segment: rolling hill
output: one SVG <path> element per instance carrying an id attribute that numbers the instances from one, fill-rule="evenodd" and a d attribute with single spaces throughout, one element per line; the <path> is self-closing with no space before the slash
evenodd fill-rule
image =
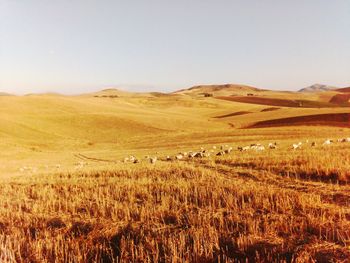
<path id="1" fill-rule="evenodd" d="M 300 116 L 284 118 L 274 119 L 264 121 L 256 122 L 248 128 L 265 128 L 270 127 L 291 126 L 301 126 L 299 125 L 305 126 L 309 125 L 316 126 L 320 125 L 327 126 L 332 126 L 345 127 L 350 128 L 350 113 L 330 113 L 326 114 L 319 114 Z"/>
<path id="2" fill-rule="evenodd" d="M 73 148 L 79 146 L 113 144 L 117 147 L 124 147 L 132 145 L 139 147 L 143 137 L 149 140 L 160 136 L 171 137 L 181 133 L 224 131 L 233 127 L 242 128 L 253 124 L 257 122 L 301 116 L 307 112 L 310 115 L 319 114 L 322 107 L 322 114 L 339 113 L 344 113 L 344 102 L 344 97 L 348 97 L 347 93 L 333 93 L 321 92 L 326 95 L 322 97 L 317 93 L 308 94 L 293 92 L 286 92 L 263 90 L 243 85 L 225 84 L 227 85 L 202 85 L 168 94 L 159 92 L 139 93 L 128 92 L 112 88 L 93 93 L 71 96 L 66 96 L 55 94 L 33 94 L 29 96 L 0 96 L 0 139 L 13 147 L 31 145 L 41 148 L 51 149 L 60 147 Z M 202 96 L 210 92 L 213 96 Z M 298 119 L 298 126 L 304 120 Z M 305 124 L 310 125 L 310 121 Z"/>
<path id="3" fill-rule="evenodd" d="M 319 92 L 333 90 L 339 89 L 337 87 L 321 84 L 313 84 L 313 85 L 300 89 L 299 92 Z"/>
<path id="4" fill-rule="evenodd" d="M 14 95 L 4 92 L 0 92 L 0 96 L 14 96 Z"/>
<path id="5" fill-rule="evenodd" d="M 339 92 L 343 92 L 346 93 L 350 92 L 350 87 L 348 87 L 344 88 L 336 89 L 335 91 Z"/>
<path id="6" fill-rule="evenodd" d="M 350 108 L 343 107 L 327 102 L 337 92 L 308 93 L 286 92 L 263 90 L 241 85 L 215 85 L 213 86 L 198 86 L 190 89 L 168 94 L 155 92 L 143 93 L 126 92 L 115 89 L 108 89 L 93 93 L 70 96 L 54 94 L 35 94 L 24 96 L 0 96 L 0 146 L 2 150 L 2 160 L 8 160 L 0 166 L 3 171 L 18 172 L 18 166 L 25 160 L 41 163 L 41 160 L 48 159 L 54 164 L 58 157 L 71 165 L 73 153 L 79 152 L 112 159 L 121 157 L 131 153 L 140 154 L 147 154 L 151 151 L 171 151 L 184 147 L 189 150 L 191 146 L 206 143 L 226 142 L 238 135 L 252 138 L 261 132 L 247 132 L 253 129 L 262 128 L 320 125 L 325 126 L 348 127 L 343 121 L 331 121 L 334 116 L 338 120 L 340 115 L 350 113 Z M 206 92 L 215 94 L 208 97 L 201 95 Z M 307 104 L 305 108 L 299 105 L 300 101 Z M 233 92 L 240 95 L 231 96 Z"/>
<path id="7" fill-rule="evenodd" d="M 248 96 L 218 96 L 220 97 L 216 97 L 219 99 L 238 102 L 243 103 L 255 104 L 264 105 L 274 106 L 287 107 L 292 107 L 311 108 L 332 107 L 336 106 L 326 102 L 324 102 L 307 100 L 303 100 L 297 99 L 299 100 L 289 99 L 284 99 L 268 97 Z"/>
<path id="8" fill-rule="evenodd" d="M 174 94 L 199 95 L 210 94 L 213 96 L 225 96 L 235 94 L 245 95 L 249 93 L 251 93 L 260 92 L 264 90 L 253 87 L 245 85 L 233 84 L 224 84 L 220 85 L 202 85 L 194 86 L 190 88 L 186 89 L 184 89 L 174 92 Z"/>

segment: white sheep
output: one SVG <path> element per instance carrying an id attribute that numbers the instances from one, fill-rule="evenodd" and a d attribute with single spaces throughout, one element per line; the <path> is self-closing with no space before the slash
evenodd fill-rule
<path id="1" fill-rule="evenodd" d="M 350 138 L 343 138 L 341 139 L 336 140 L 339 142 L 350 142 Z"/>
<path id="2" fill-rule="evenodd" d="M 238 147 L 237 149 L 240 151 L 246 151 L 250 150 L 251 147 L 249 146 L 246 146 L 242 147 Z"/>
<path id="3" fill-rule="evenodd" d="M 132 162 L 134 162 L 137 158 L 135 156 L 131 155 L 129 157 L 129 161 Z"/>
<path id="4" fill-rule="evenodd" d="M 225 155 L 226 154 L 229 154 L 232 150 L 234 148 L 230 147 L 229 148 L 224 150 Z"/>
<path id="5" fill-rule="evenodd" d="M 155 164 L 157 160 L 157 157 L 150 157 L 149 160 L 151 164 Z"/>
<path id="6" fill-rule="evenodd" d="M 325 140 L 327 141 L 324 141 L 323 145 L 329 145 L 334 142 L 332 141 L 334 140 L 329 139 Z"/>
<path id="7" fill-rule="evenodd" d="M 193 155 L 195 156 L 193 157 L 200 158 L 204 157 L 204 153 L 202 152 L 197 152 Z"/>
<path id="8" fill-rule="evenodd" d="M 269 143 L 268 146 L 269 149 L 277 149 L 277 143 L 276 142 L 274 143 Z"/>
<path id="9" fill-rule="evenodd" d="M 181 154 L 177 154 L 175 157 L 176 160 L 180 160 L 183 159 L 184 155 L 183 157 L 183 154 L 179 153 Z"/>
<path id="10" fill-rule="evenodd" d="M 196 154 L 196 152 L 194 152 L 190 151 L 188 154 L 189 158 L 194 158 Z"/>
<path id="11" fill-rule="evenodd" d="M 265 150 L 265 147 L 262 145 L 258 143 L 259 144 L 251 144 L 250 149 L 252 149 L 256 151 L 261 151 Z"/>
<path id="12" fill-rule="evenodd" d="M 298 142 L 300 143 L 294 144 L 293 143 L 292 148 L 293 150 L 300 149 L 301 148 L 302 142 Z"/>

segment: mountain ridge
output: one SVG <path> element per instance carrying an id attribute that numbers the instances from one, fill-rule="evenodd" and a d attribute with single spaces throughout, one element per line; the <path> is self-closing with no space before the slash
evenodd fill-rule
<path id="1" fill-rule="evenodd" d="M 319 84 L 317 83 L 310 86 L 303 88 L 297 91 L 300 92 L 320 92 L 334 90 L 338 89 L 338 87 L 323 84 Z"/>

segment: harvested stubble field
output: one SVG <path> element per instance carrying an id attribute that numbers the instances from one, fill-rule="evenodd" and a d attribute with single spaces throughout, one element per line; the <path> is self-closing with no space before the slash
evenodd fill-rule
<path id="1" fill-rule="evenodd" d="M 0 234 L 1 261 L 23 262 L 247 262 L 348 262 L 350 255 L 350 187 L 344 183 L 350 176 L 344 173 L 350 165 L 349 157 L 343 158 L 348 149 L 335 146 L 326 150 L 322 147 L 310 150 L 295 151 L 286 156 L 287 149 L 265 153 L 233 153 L 224 157 L 173 162 L 159 162 L 155 165 L 145 164 L 121 164 L 82 171 L 14 177 L 1 182 L 0 199 L 1 205 Z M 296 178 L 298 174 L 310 175 L 303 178 Z M 336 174 L 339 182 L 333 180 Z"/>
<path id="2" fill-rule="evenodd" d="M 251 92 L 232 86 L 221 88 L 190 89 L 178 94 L 164 94 L 160 96 L 152 94 L 125 94 L 115 90 L 108 90 L 95 94 L 76 96 L 41 95 L 0 97 L 0 262 L 79 262 L 326 262 L 350 262 L 350 142 L 340 143 L 337 139 L 350 137 L 347 120 L 339 127 L 326 126 L 319 114 L 349 114 L 349 108 L 288 108 L 276 105 L 273 111 L 265 111 L 267 106 L 215 99 L 216 94 L 228 97 L 232 92 Z M 234 149 L 229 155 L 165 161 L 167 155 L 173 156 L 180 151 L 197 151 L 200 147 L 212 149 L 226 144 Z M 285 126 L 275 120 L 317 114 L 320 126 Z M 305 95 L 297 93 L 273 93 L 269 91 L 258 91 L 269 96 L 300 99 L 328 100 L 334 93 Z M 264 144 L 267 150 L 239 152 L 236 147 L 259 143 Z M 270 128 L 255 129 L 253 123 L 274 120 Z M 139 157 L 140 163 L 122 163 L 123 158 L 131 154 Z M 113 162 L 96 162 L 92 159 L 84 160 L 84 166 L 76 156 L 88 156 L 97 159 L 113 160 Z M 143 159 L 144 155 L 159 156 L 156 164 L 151 164 Z M 277 141 L 278 149 L 267 149 L 267 144 Z M 292 150 L 291 145 L 303 141 L 301 149 Z M 202 92 L 212 92 L 214 97 L 203 98 Z M 321 145 L 328 138 L 336 140 L 330 145 Z M 317 147 L 311 147 L 312 140 L 317 142 Z M 249 114 L 233 114 L 238 112 L 249 112 Z"/>

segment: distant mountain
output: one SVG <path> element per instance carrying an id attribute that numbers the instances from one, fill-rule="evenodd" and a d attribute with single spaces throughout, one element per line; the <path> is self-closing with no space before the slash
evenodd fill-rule
<path id="1" fill-rule="evenodd" d="M 300 89 L 299 92 L 320 92 L 332 90 L 338 89 L 337 87 L 321 84 L 316 84 Z"/>
<path id="2" fill-rule="evenodd" d="M 238 95 L 263 91 L 264 90 L 253 87 L 245 85 L 233 84 L 224 84 L 220 85 L 200 85 L 191 87 L 191 88 L 179 90 L 173 93 L 178 94 L 186 94 L 190 95 L 190 94 L 194 95 L 207 94 L 212 94 L 216 96 L 231 95 L 235 94 Z"/>
<path id="3" fill-rule="evenodd" d="M 157 97 L 170 96 L 169 94 L 160 92 L 149 92 L 129 91 L 118 88 L 112 87 L 95 92 L 86 94 L 82 94 L 80 95 L 87 96 L 91 96 L 99 98 L 111 98 L 130 97 Z"/>
<path id="4" fill-rule="evenodd" d="M 8 93 L 2 92 L 0 92 L 0 96 L 13 96 L 13 95 Z"/>

